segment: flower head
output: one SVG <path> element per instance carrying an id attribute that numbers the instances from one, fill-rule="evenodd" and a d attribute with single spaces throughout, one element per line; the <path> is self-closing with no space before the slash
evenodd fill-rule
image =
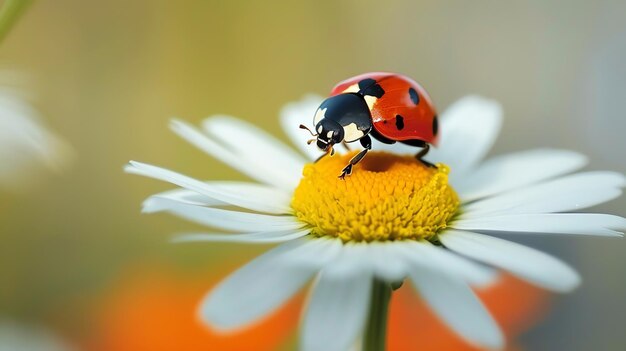
<path id="1" fill-rule="evenodd" d="M 234 273 L 208 295 L 201 308 L 202 319 L 216 327 L 228 330 L 251 323 L 277 308 L 316 276 L 315 283 L 303 324 L 301 341 L 303 350 L 347 350 L 363 332 L 374 280 L 395 284 L 407 278 L 434 312 L 463 338 L 481 347 L 500 348 L 504 342 L 500 330 L 470 287 L 491 285 L 498 272 L 482 263 L 505 270 L 533 284 L 553 291 L 570 291 L 580 283 L 580 276 L 565 263 L 539 251 L 486 234 L 515 232 L 620 236 L 614 229 L 626 228 L 625 218 L 602 214 L 562 213 L 592 206 L 619 196 L 626 182 L 621 174 L 610 172 L 590 172 L 565 176 L 587 163 L 585 157 L 570 151 L 542 149 L 501 156 L 480 163 L 495 139 L 501 122 L 501 109 L 497 103 L 477 97 L 465 98 L 450 107 L 441 117 L 440 147 L 429 154 L 428 161 L 439 163 L 437 168 L 429 168 L 405 154 L 414 154 L 416 149 L 406 146 L 376 145 L 375 150 L 385 149 L 391 153 L 371 153 L 345 181 L 336 177 L 349 154 L 314 161 L 319 152 L 306 147 L 305 139 L 296 127 L 310 118 L 321 100 L 309 96 L 300 102 L 288 105 L 283 112 L 282 120 L 288 134 L 310 159 L 305 158 L 266 133 L 244 122 L 226 117 L 207 118 L 201 131 L 181 121 L 172 121 L 172 130 L 196 146 L 259 182 L 202 182 L 165 169 L 132 161 L 126 171 L 166 181 L 185 188 L 154 195 L 144 203 L 144 212 L 167 211 L 187 219 L 227 231 L 222 233 L 192 233 L 179 237 L 177 241 L 232 241 L 254 243 L 282 243 Z"/>
<path id="2" fill-rule="evenodd" d="M 448 168 L 442 164 L 436 168 L 427 167 L 413 157 L 383 153 L 372 153 L 360 164 L 359 171 L 351 175 L 347 181 L 336 176 L 353 155 L 348 154 L 337 157 L 326 157 L 315 163 L 306 165 L 303 171 L 303 177 L 294 193 L 291 205 L 296 217 L 311 226 L 311 235 L 320 237 L 327 236 L 341 238 L 344 242 L 353 241 L 389 241 L 407 239 L 432 239 L 436 234 L 447 226 L 447 222 L 454 216 L 459 205 L 458 197 L 448 182 Z"/>

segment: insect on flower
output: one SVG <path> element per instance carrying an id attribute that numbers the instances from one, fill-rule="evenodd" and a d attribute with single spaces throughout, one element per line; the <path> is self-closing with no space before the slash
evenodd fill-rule
<path id="1" fill-rule="evenodd" d="M 434 107 L 426 91 L 417 83 L 411 79 L 402 75 L 392 73 L 374 72 L 355 76 L 339 83 L 331 90 L 331 96 L 322 102 L 315 114 L 313 122 L 316 134 L 302 124 L 300 128 L 308 130 L 316 139 L 309 140 L 308 144 L 317 140 L 317 146 L 323 151 L 332 156 L 334 152 L 333 145 L 341 143 L 347 148 L 347 144 L 358 140 L 364 149 L 351 158 L 348 164 L 341 172 L 339 178 L 343 179 L 352 173 L 353 166 L 360 162 L 372 147 L 371 136 L 385 144 L 401 143 L 422 148 L 415 157 L 430 168 L 435 166 L 422 158 L 429 152 L 430 144 L 437 145 L 438 137 L 438 118 Z"/>
<path id="2" fill-rule="evenodd" d="M 215 116 L 204 120 L 200 128 L 175 119 L 170 126 L 175 133 L 215 158 L 253 178 L 257 182 L 201 181 L 167 169 L 133 161 L 124 169 L 128 172 L 172 183 L 182 188 L 149 196 L 142 209 L 146 213 L 167 212 L 218 230 L 211 232 L 188 232 L 176 237 L 175 242 L 232 242 L 262 244 L 281 243 L 233 273 L 209 292 L 198 310 L 203 322 L 218 330 L 233 331 L 251 325 L 281 307 L 310 281 L 314 281 L 301 326 L 300 349 L 305 351 L 354 349 L 360 337 L 369 350 L 384 341 L 385 308 L 394 287 L 403 282 L 402 289 L 414 289 L 432 312 L 463 339 L 476 347 L 502 349 L 507 339 L 475 291 L 496 283 L 502 269 L 536 286 L 556 292 L 570 292 L 580 284 L 580 275 L 568 264 L 552 256 L 505 238 L 511 233 L 530 236 L 541 234 L 582 235 L 621 237 L 626 218 L 600 213 L 571 213 L 617 198 L 626 184 L 626 177 L 619 173 L 603 171 L 568 174 L 584 167 L 588 158 L 575 152 L 541 148 L 483 159 L 495 140 L 502 121 L 502 107 L 495 101 L 470 95 L 449 107 L 441 114 L 440 145 L 428 155 L 438 167 L 427 167 L 414 158 L 414 148 L 399 142 L 389 146 L 372 139 L 376 152 L 370 152 L 347 182 L 336 178 L 354 156 L 353 152 L 317 160 L 321 153 L 303 143 L 305 135 L 293 127 L 306 121 L 324 101 L 312 96 L 284 108 L 281 121 L 288 136 L 301 148 L 301 155 L 261 129 L 231 117 Z M 436 140 L 434 130 L 426 136 Z"/>

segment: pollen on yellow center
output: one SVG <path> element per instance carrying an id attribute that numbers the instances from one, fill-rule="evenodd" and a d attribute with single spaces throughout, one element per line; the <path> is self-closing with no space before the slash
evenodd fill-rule
<path id="1" fill-rule="evenodd" d="M 348 163 L 354 153 L 341 156 L 325 157 L 315 163 L 306 165 L 303 171 L 303 177 L 294 194 L 291 205 L 296 217 L 312 226 L 312 235 L 338 237 L 344 241 L 387 241 L 409 239 L 433 239 L 440 230 L 444 229 L 459 207 L 459 198 L 448 182 L 448 166 L 439 163 L 436 168 L 428 167 L 411 156 L 403 156 L 380 152 L 370 152 L 353 170 L 352 174 L 344 180 L 337 178 L 341 171 Z"/>

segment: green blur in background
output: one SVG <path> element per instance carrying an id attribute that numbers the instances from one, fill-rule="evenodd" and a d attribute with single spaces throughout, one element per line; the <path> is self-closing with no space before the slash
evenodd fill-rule
<path id="1" fill-rule="evenodd" d="M 130 159 L 145 161 L 203 179 L 246 179 L 192 147 L 167 130 L 168 119 L 175 116 L 196 124 L 210 114 L 228 114 L 245 119 L 286 140 L 276 121 L 281 106 L 308 93 L 327 94 L 335 82 L 366 71 L 398 71 L 417 80 L 429 91 L 440 111 L 463 94 L 480 94 L 502 102 L 506 121 L 492 154 L 541 147 L 569 148 L 591 156 L 590 168 L 626 172 L 624 156 L 626 123 L 622 105 L 626 98 L 626 4 L 622 1 L 549 1 L 505 2 L 489 1 L 308 1 L 99 1 L 43 0 L 32 3 L 0 47 L 0 67 L 25 72 L 47 124 L 75 148 L 74 164 L 62 175 L 52 175 L 24 193 L 0 193 L 0 313 L 26 323 L 48 324 L 66 334 L 88 334 L 91 321 L 87 310 L 130 267 L 151 262 L 173 266 L 185 275 L 228 260 L 246 261 L 266 247 L 207 244 L 169 244 L 172 233 L 196 229 L 193 225 L 166 215 L 141 216 L 139 203 L 150 194 L 167 189 L 168 185 L 122 173 L 122 166 Z M 584 286 L 574 293 L 560 298 L 547 320 L 521 339 L 529 350 L 622 350 L 626 342 L 623 331 L 626 288 L 624 242 L 610 239 L 536 237 L 524 242 L 556 254 L 577 267 L 584 278 Z M 599 212 L 626 215 L 625 196 L 595 209 Z"/>

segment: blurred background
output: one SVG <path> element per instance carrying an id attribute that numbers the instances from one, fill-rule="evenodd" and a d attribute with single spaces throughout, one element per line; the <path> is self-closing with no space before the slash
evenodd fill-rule
<path id="1" fill-rule="evenodd" d="M 190 224 L 166 215 L 141 216 L 140 203 L 148 194 L 167 189 L 167 185 L 122 173 L 122 167 L 130 158 L 152 163 L 205 179 L 245 179 L 240 175 L 185 143 L 166 128 L 172 115 L 196 123 L 211 114 L 227 113 L 255 123 L 285 141 L 276 119 L 281 106 L 308 93 L 326 94 L 336 82 L 359 73 L 379 70 L 401 72 L 417 80 L 429 91 L 440 111 L 464 94 L 480 94 L 502 102 L 506 120 L 492 154 L 545 146 L 572 149 L 591 156 L 590 169 L 609 169 L 626 173 L 626 116 L 622 105 L 626 99 L 626 1 L 535 1 L 513 2 L 483 1 L 307 1 L 120 1 L 39 0 L 30 5 L 0 46 L 0 71 L 19 71 L 28 78 L 22 83 L 46 125 L 73 147 L 72 162 L 61 172 L 44 172 L 41 180 L 22 190 L 0 189 L 0 318 L 51 331 L 77 349 L 106 349 L 100 341 L 118 318 L 131 320 L 135 301 L 124 296 L 131 290 L 148 300 L 150 291 L 165 294 L 161 301 L 174 301 L 176 287 L 193 286 L 193 293 L 186 294 L 191 318 L 195 301 L 218 279 L 267 248 L 233 245 L 172 245 L 168 241 L 172 233 L 193 228 Z M 626 346 L 624 325 L 626 285 L 624 241 L 617 239 L 534 237 L 523 241 L 564 258 L 580 270 L 585 284 L 573 294 L 556 297 L 544 320 L 518 338 L 526 350 L 623 350 Z M 626 215 L 626 196 L 591 210 Z M 290 351 L 295 336 L 284 335 L 280 347 Z M 174 321 L 163 329 L 176 328 Z M 118 308 L 118 317 L 109 315 Z"/>

